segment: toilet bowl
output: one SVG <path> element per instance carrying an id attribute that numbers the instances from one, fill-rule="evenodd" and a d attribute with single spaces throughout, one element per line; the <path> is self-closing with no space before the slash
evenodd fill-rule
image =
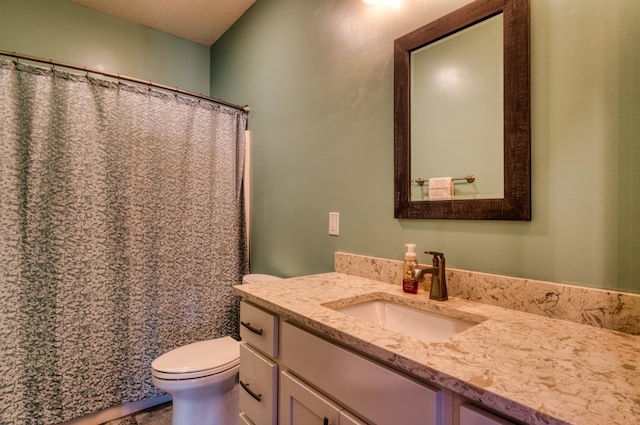
<path id="1" fill-rule="evenodd" d="M 238 424 L 238 398 L 239 343 L 230 336 L 193 343 L 171 350 L 152 361 L 152 381 L 154 385 L 172 396 L 172 425 L 217 425 Z"/>
<path id="2" fill-rule="evenodd" d="M 239 358 L 239 343 L 229 336 L 197 342 L 176 348 L 156 358 L 151 364 L 152 382 L 158 388 L 170 394 L 172 398 L 172 425 L 235 425 L 239 423 L 239 394 L 238 390 Z M 248 274 L 243 277 L 243 284 L 280 280 L 281 278 L 264 274 Z"/>

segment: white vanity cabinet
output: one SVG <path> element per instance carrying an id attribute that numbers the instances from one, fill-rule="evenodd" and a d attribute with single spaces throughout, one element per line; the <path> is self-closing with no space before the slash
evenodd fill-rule
<path id="1" fill-rule="evenodd" d="M 345 410 L 353 412 L 366 421 L 380 425 L 414 424 L 427 425 L 448 425 L 452 423 L 452 396 L 450 392 L 421 383 L 306 331 L 285 321 L 281 329 L 282 364 L 289 374 L 294 374 L 334 400 Z M 285 394 L 282 390 L 280 403 L 281 415 L 285 414 L 284 409 L 295 410 L 296 398 Z M 287 422 L 280 425 L 306 425 L 306 422 Z M 329 418 L 329 424 L 336 424 Z"/>
<path id="2" fill-rule="evenodd" d="M 416 380 L 331 341 L 295 324 L 283 321 L 275 314 L 243 301 L 241 305 L 241 322 L 240 333 L 242 340 L 240 352 L 240 423 L 246 425 L 398 425 L 512 425 L 516 424 L 485 411 L 450 391 L 438 388 Z"/>
<path id="3" fill-rule="evenodd" d="M 241 387 L 239 397 L 240 413 L 240 422 L 244 424 L 257 425 L 277 425 L 278 413 L 277 409 L 278 397 L 278 376 L 279 366 L 276 359 L 278 355 L 278 348 L 279 320 L 278 316 L 242 301 L 240 311 L 240 334 L 242 341 L 240 347 L 240 368 L 239 379 Z"/>

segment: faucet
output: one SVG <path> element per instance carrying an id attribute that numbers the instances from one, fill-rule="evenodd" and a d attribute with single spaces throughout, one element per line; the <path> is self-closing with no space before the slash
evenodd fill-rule
<path id="1" fill-rule="evenodd" d="M 433 255 L 433 260 L 432 262 L 433 266 L 420 266 L 419 268 L 415 268 L 413 272 L 413 277 L 417 279 L 423 279 L 425 274 L 432 274 L 432 279 L 429 298 L 438 301 L 444 301 L 448 299 L 445 270 L 445 258 L 443 253 L 432 251 L 425 251 L 425 254 Z"/>

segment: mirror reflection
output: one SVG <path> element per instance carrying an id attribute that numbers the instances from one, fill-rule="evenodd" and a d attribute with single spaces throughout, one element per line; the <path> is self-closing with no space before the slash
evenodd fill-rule
<path id="1" fill-rule="evenodd" d="M 410 52 L 411 74 L 411 173 L 412 177 L 411 200 L 421 200 L 438 199 L 439 189 L 428 179 L 443 176 L 452 177 L 453 199 L 504 198 L 503 175 L 503 20 L 500 14 L 419 49 Z M 469 173 L 475 177 L 471 183 L 465 178 Z"/>

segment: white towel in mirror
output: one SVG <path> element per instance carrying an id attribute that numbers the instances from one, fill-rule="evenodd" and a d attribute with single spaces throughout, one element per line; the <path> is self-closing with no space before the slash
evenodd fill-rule
<path id="1" fill-rule="evenodd" d="M 429 200 L 454 200 L 454 185 L 452 177 L 439 177 L 437 178 L 430 178 L 428 183 L 429 185 Z"/>

